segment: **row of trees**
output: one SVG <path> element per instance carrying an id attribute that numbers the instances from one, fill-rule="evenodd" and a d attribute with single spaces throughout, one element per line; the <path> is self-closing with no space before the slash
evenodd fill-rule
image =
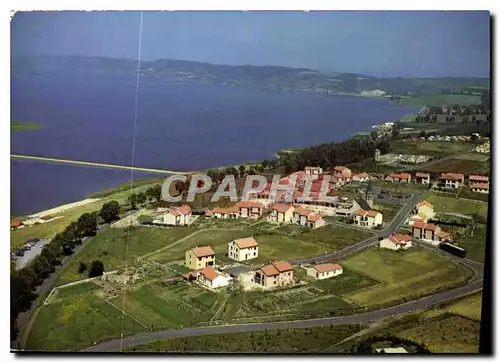
<path id="1" fill-rule="evenodd" d="M 447 115 L 445 119 L 447 123 L 448 122 L 455 122 L 458 116 L 462 123 L 471 123 L 480 124 L 482 121 L 477 118 L 477 115 L 471 115 L 470 117 L 467 115 L 460 116 L 451 115 Z M 427 114 L 425 115 L 419 115 L 415 116 L 414 121 L 417 123 L 437 123 L 437 114 Z M 483 122 L 490 123 L 490 114 L 486 114 Z"/>
<path id="2" fill-rule="evenodd" d="M 450 106 L 429 106 L 429 113 L 441 115 L 458 115 L 460 116 L 478 114 L 486 114 L 490 112 L 489 104 L 480 103 L 482 104 L 470 105 L 462 105 L 454 104 Z M 482 98 L 482 102 L 484 101 Z"/>
<path id="3" fill-rule="evenodd" d="M 415 349 L 415 353 L 420 354 L 432 354 L 429 350 L 424 344 L 413 341 L 409 339 L 403 338 L 388 334 L 381 336 L 374 336 L 364 339 L 360 341 L 351 348 L 351 353 L 358 354 L 370 354 L 375 352 L 372 347 L 376 342 L 391 341 L 391 347 L 401 346 L 412 347 Z"/>
<path id="4" fill-rule="evenodd" d="M 148 188 L 145 192 L 135 193 L 130 194 L 128 198 L 128 203 L 131 205 L 132 209 L 136 209 L 138 205 L 143 205 L 147 202 L 151 203 L 151 202 L 155 201 L 159 202 L 161 198 L 161 185 L 157 184 L 152 187 Z"/>
<path id="5" fill-rule="evenodd" d="M 75 248 L 82 243 L 82 239 L 86 237 L 91 237 L 96 235 L 100 220 L 108 223 L 119 218 L 120 207 L 119 203 L 115 201 L 104 204 L 99 212 L 85 213 L 80 216 L 77 221 L 70 223 L 63 232 L 57 234 L 43 249 L 40 255 L 36 257 L 25 267 L 17 271 L 11 271 L 11 341 L 16 338 L 18 331 L 16 324 L 19 313 L 29 310 L 33 301 L 37 298 L 35 291 L 51 273 L 55 271 L 56 267 L 61 264 L 63 258 L 72 254 Z M 91 267 L 92 274 L 98 273 L 100 267 L 99 263 L 94 266 L 94 261 Z"/>

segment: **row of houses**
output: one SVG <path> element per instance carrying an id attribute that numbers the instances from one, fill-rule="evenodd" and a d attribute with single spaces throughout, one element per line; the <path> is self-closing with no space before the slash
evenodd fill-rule
<path id="1" fill-rule="evenodd" d="M 267 218 L 268 221 L 275 223 L 292 223 L 312 228 L 314 229 L 325 225 L 325 221 L 321 216 L 314 212 L 310 210 L 300 206 L 296 206 L 289 204 L 280 203 L 276 203 L 270 206 L 270 213 Z"/>
<path id="2" fill-rule="evenodd" d="M 442 173 L 438 179 L 438 184 L 448 189 L 457 189 L 465 185 L 465 175 L 461 173 Z M 485 193 L 489 193 L 489 177 L 482 175 L 469 175 L 468 180 L 468 184 L 472 191 Z M 392 173 L 385 176 L 384 180 L 389 182 L 410 183 L 412 182 L 412 174 L 408 173 Z M 414 182 L 418 184 L 429 185 L 431 181 L 430 173 L 416 172 L 414 178 Z"/>

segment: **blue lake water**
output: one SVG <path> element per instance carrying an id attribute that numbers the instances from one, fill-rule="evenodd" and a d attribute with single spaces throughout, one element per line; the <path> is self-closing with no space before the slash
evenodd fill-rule
<path id="1" fill-rule="evenodd" d="M 319 143 L 344 140 L 357 131 L 370 131 L 373 124 L 397 119 L 406 114 L 419 111 L 380 99 L 346 96 L 330 96 L 298 92 L 294 93 L 184 82 L 169 82 L 141 79 L 135 142 L 135 166 L 175 170 L 192 170 L 259 160 L 273 156 L 276 151 L 288 147 L 301 147 Z M 70 75 L 11 75 L 11 120 L 34 121 L 44 124 L 41 130 L 12 133 L 11 153 L 131 165 L 132 159 L 134 124 L 135 76 L 130 75 L 79 73 Z M 131 172 L 62 165 L 41 162 L 14 160 L 12 164 L 11 212 L 15 214 L 30 213 L 84 198 L 88 193 L 110 187 L 128 180 Z M 135 174 L 137 178 L 146 176 Z"/>

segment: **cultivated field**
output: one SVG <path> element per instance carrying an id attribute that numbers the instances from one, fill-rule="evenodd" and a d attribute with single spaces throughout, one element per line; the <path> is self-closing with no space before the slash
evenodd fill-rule
<path id="1" fill-rule="evenodd" d="M 405 105 L 418 107 L 421 106 L 444 105 L 453 105 L 451 104 L 467 105 L 480 104 L 480 96 L 476 95 L 456 94 L 431 94 L 429 95 L 421 95 L 408 98 L 404 98 L 399 101 L 400 103 Z"/>
<path id="2" fill-rule="evenodd" d="M 436 164 L 431 165 L 425 168 L 425 172 L 437 172 L 435 173 L 447 172 L 462 173 L 466 175 L 473 174 L 490 174 L 490 163 L 487 156 L 484 160 L 485 155 L 468 153 L 469 154 L 463 154 L 451 159 L 445 160 Z M 482 158 L 473 159 L 476 157 L 470 158 L 474 155 L 478 155 Z"/>
<path id="3" fill-rule="evenodd" d="M 404 251 L 396 251 L 374 248 L 355 254 L 339 263 L 350 269 L 367 275 L 380 283 L 362 290 L 346 294 L 347 299 L 363 306 L 369 306 L 389 303 L 402 298 L 410 299 L 423 294 L 430 293 L 434 290 L 442 287 L 463 282 L 470 276 L 470 272 L 452 262 L 433 251 L 412 247 L 412 250 Z"/>
<path id="4" fill-rule="evenodd" d="M 446 309 L 449 312 L 460 316 L 478 321 L 481 321 L 482 299 L 482 294 L 481 292 L 469 296 L 463 299 L 453 303 L 447 306 Z"/>
<path id="5" fill-rule="evenodd" d="M 132 227 L 131 230 L 118 228 L 110 228 L 103 232 L 98 234 L 84 249 L 79 251 L 73 258 L 55 284 L 61 285 L 69 282 L 87 278 L 87 271 L 82 274 L 78 273 L 79 261 L 83 262 L 90 266 L 91 262 L 96 259 L 102 261 L 104 265 L 105 271 L 112 271 L 120 268 L 125 267 L 126 256 L 128 256 L 127 261 L 128 266 L 133 266 L 138 264 L 137 258 L 145 254 L 156 250 L 171 244 L 195 231 L 190 228 L 161 228 L 139 227 Z M 128 241 L 128 253 L 127 250 L 127 239 Z"/>
<path id="6" fill-rule="evenodd" d="M 391 143 L 391 153 L 402 154 L 425 155 L 438 157 L 442 157 L 468 151 L 472 149 L 474 145 L 468 144 L 464 142 L 429 141 L 418 140 L 420 141 L 403 140 L 405 141 L 398 141 Z"/>

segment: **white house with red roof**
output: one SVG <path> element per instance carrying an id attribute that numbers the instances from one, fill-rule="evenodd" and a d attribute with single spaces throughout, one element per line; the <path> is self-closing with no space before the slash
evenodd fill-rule
<path id="1" fill-rule="evenodd" d="M 344 166 L 335 166 L 333 170 L 333 175 L 339 178 L 343 178 L 346 181 L 350 181 L 352 177 L 352 171 L 348 168 Z"/>
<path id="2" fill-rule="evenodd" d="M 490 184 L 489 183 L 489 178 L 488 176 L 480 175 L 469 175 L 468 182 L 471 187 L 472 187 L 473 184 L 482 183 Z"/>
<path id="3" fill-rule="evenodd" d="M 337 264 L 329 263 L 321 264 L 311 266 L 306 268 L 307 275 L 313 277 L 317 279 L 325 279 L 337 276 L 343 273 L 343 269 L 341 265 Z"/>
<path id="4" fill-rule="evenodd" d="M 383 225 L 383 216 L 380 212 L 372 210 L 365 210 L 359 209 L 353 212 L 353 216 L 354 224 L 358 225 L 363 227 L 372 228 Z"/>
<path id="5" fill-rule="evenodd" d="M 270 222 L 281 223 L 290 223 L 292 220 L 294 207 L 289 204 L 280 203 L 276 203 L 270 206 L 270 213 L 267 218 Z"/>
<path id="6" fill-rule="evenodd" d="M 161 223 L 167 225 L 180 226 L 189 225 L 192 214 L 191 207 L 187 205 L 183 205 L 183 206 L 172 209 L 169 213 L 164 214 Z"/>
<path id="7" fill-rule="evenodd" d="M 474 192 L 476 192 L 488 194 L 489 192 L 489 183 L 472 183 L 470 186 L 471 190 Z"/>
<path id="8" fill-rule="evenodd" d="M 440 180 L 443 185 L 444 183 L 444 187 L 450 189 L 456 189 L 460 187 L 464 184 L 464 174 L 458 173 L 441 173 Z"/>
<path id="9" fill-rule="evenodd" d="M 387 181 L 391 182 L 410 183 L 411 181 L 411 174 L 407 173 L 391 173 L 386 176 L 384 180 Z"/>
<path id="10" fill-rule="evenodd" d="M 412 246 L 412 244 L 411 240 L 412 240 L 411 236 L 402 234 L 395 234 L 381 240 L 379 244 L 380 248 L 385 248 L 393 250 L 406 249 Z"/>
<path id="11" fill-rule="evenodd" d="M 258 257 L 258 244 L 256 240 L 252 237 L 246 237 L 248 238 L 237 239 L 232 241 L 228 243 L 228 257 L 234 260 L 239 261 L 244 261 L 254 259 Z"/>
<path id="12" fill-rule="evenodd" d="M 295 207 L 293 211 L 293 215 L 292 219 L 294 223 L 312 228 L 317 228 L 325 225 L 325 222 L 321 216 L 315 213 L 308 209 L 301 207 Z"/>
<path id="13" fill-rule="evenodd" d="M 416 238 L 431 242 L 435 242 L 438 243 L 447 241 L 451 239 L 450 233 L 441 230 L 441 228 L 437 225 L 418 221 L 413 223 L 412 227 L 411 236 L 414 238 Z"/>
<path id="14" fill-rule="evenodd" d="M 231 280 L 231 277 L 225 275 L 216 270 L 212 266 L 208 266 L 196 272 L 197 279 L 199 282 L 206 286 L 214 289 L 222 287 L 228 286 Z"/>
<path id="15" fill-rule="evenodd" d="M 418 184 L 429 185 L 430 183 L 430 174 L 428 173 L 417 172 L 415 175 L 415 182 Z"/>

